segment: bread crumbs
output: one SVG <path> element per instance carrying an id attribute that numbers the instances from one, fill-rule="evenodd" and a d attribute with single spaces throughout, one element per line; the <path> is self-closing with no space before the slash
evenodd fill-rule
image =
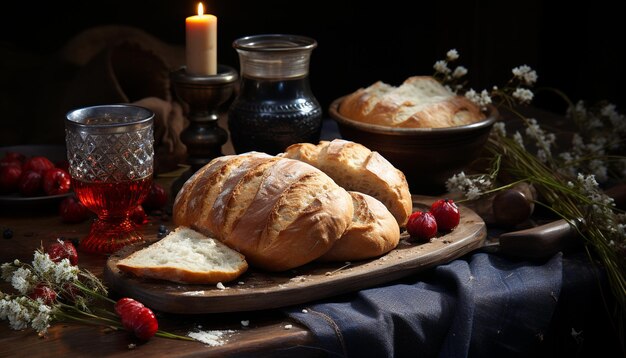
<path id="1" fill-rule="evenodd" d="M 187 336 L 201 342 L 213 347 L 218 346 L 224 345 L 228 340 L 228 335 L 236 332 L 232 330 L 211 330 L 209 331 L 188 332 Z"/>

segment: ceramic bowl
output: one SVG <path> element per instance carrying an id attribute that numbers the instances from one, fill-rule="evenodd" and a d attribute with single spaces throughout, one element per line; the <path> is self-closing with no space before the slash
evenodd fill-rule
<path id="1" fill-rule="evenodd" d="M 493 107 L 488 108 L 486 119 L 472 124 L 445 128 L 394 128 L 355 121 L 339 113 L 339 109 L 344 97 L 340 97 L 332 102 L 329 109 L 329 114 L 337 123 L 342 138 L 362 144 L 374 151 L 378 152 L 405 174 L 412 193 L 421 194 L 439 195 L 445 192 L 445 182 L 448 178 L 462 170 L 478 158 L 488 138 L 489 133 L 497 117 L 497 110 Z"/>

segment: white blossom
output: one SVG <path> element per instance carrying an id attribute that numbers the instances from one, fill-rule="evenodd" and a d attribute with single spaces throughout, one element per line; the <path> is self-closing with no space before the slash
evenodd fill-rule
<path id="1" fill-rule="evenodd" d="M 497 122 L 493 125 L 493 129 L 494 133 L 502 137 L 506 137 L 506 127 L 504 122 Z"/>
<path id="2" fill-rule="evenodd" d="M 538 76 L 536 72 L 526 65 L 523 65 L 512 69 L 512 72 L 515 78 L 517 78 L 524 84 L 528 86 L 532 86 L 537 80 Z"/>
<path id="3" fill-rule="evenodd" d="M 459 54 L 457 50 L 455 49 L 451 49 L 447 52 L 446 56 L 449 61 L 453 61 L 459 58 Z"/>
<path id="4" fill-rule="evenodd" d="M 71 264 L 67 258 L 64 258 L 54 266 L 52 273 L 52 278 L 56 284 L 61 284 L 70 281 L 74 281 L 78 279 L 79 268 Z"/>
<path id="5" fill-rule="evenodd" d="M 451 71 L 448 66 L 447 62 L 443 60 L 436 61 L 433 67 L 437 73 L 438 72 L 444 74 L 450 74 Z"/>
<path id="6" fill-rule="evenodd" d="M 512 137 L 515 142 L 522 148 L 525 148 L 524 141 L 522 135 L 518 132 L 520 131 L 516 131 Z"/>
<path id="7" fill-rule="evenodd" d="M 1 272 L 1 276 L 4 281 L 10 282 L 13 273 L 16 269 L 15 265 L 11 264 L 13 263 L 4 263 L 0 266 Z"/>
<path id="8" fill-rule="evenodd" d="M 15 330 L 20 330 L 28 328 L 28 326 L 31 320 L 32 314 L 28 307 L 28 297 L 21 296 L 11 300 L 7 301 L 6 305 L 3 309 L 3 317 L 9 320 L 10 327 Z"/>
<path id="9" fill-rule="evenodd" d="M 35 251 L 33 261 L 33 268 L 35 273 L 42 276 L 53 270 L 55 266 L 55 262 L 51 260 L 48 254 L 40 251 Z"/>
<path id="10" fill-rule="evenodd" d="M 527 89 L 523 88 L 517 88 L 512 94 L 513 97 L 523 104 L 528 103 L 530 103 L 534 97 L 534 96 L 533 92 Z"/>
<path id="11" fill-rule="evenodd" d="M 22 294 L 26 294 L 30 291 L 32 287 L 31 280 L 32 276 L 32 272 L 27 268 L 19 267 L 13 274 L 11 281 L 12 286 L 18 291 Z"/>
<path id="12" fill-rule="evenodd" d="M 469 177 L 462 171 L 454 175 L 446 181 L 446 187 L 449 192 L 458 192 L 463 193 L 470 200 L 476 199 L 482 195 L 487 190 L 491 188 L 492 184 L 491 180 L 486 175 L 481 175 L 474 177 Z"/>
<path id="13" fill-rule="evenodd" d="M 489 94 L 486 90 L 483 90 L 479 95 L 474 89 L 470 89 L 465 93 L 465 97 L 467 98 L 478 105 L 482 108 L 486 107 L 487 105 L 492 103 L 492 100 Z"/>
<path id="14" fill-rule="evenodd" d="M 459 67 L 456 67 L 452 74 L 452 77 L 455 78 L 459 78 L 465 76 L 468 72 L 468 71 L 465 67 L 461 66 L 457 66 Z"/>
<path id="15" fill-rule="evenodd" d="M 50 326 L 52 308 L 44 304 L 40 304 L 37 315 L 34 318 L 31 323 L 32 328 L 36 330 L 37 332 L 41 333 L 45 333 Z"/>
<path id="16" fill-rule="evenodd" d="M 538 149 L 538 156 L 541 155 L 540 159 L 544 159 L 547 161 L 548 158 L 551 157 L 551 146 L 556 142 L 556 136 L 552 133 L 547 133 L 542 129 L 540 127 L 535 119 L 529 118 L 527 121 L 527 127 L 525 133 L 531 138 L 535 141 Z M 544 160 L 541 161 L 545 163 Z"/>

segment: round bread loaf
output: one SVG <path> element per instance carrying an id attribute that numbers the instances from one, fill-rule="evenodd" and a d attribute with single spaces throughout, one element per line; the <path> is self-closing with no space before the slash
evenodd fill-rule
<path id="1" fill-rule="evenodd" d="M 470 124 L 485 119 L 485 115 L 478 106 L 463 96 L 459 96 L 442 85 L 436 80 L 429 76 L 414 76 L 408 78 L 398 87 L 394 87 L 379 81 L 366 88 L 362 88 L 344 97 L 339 108 L 339 113 L 350 119 L 363 122 L 391 127 L 412 128 L 442 128 Z"/>
<path id="2" fill-rule="evenodd" d="M 350 226 L 338 241 L 334 244 L 332 248 L 319 259 L 321 261 L 350 261 L 361 260 L 380 256 L 392 250 L 398 245 L 400 237 L 400 229 L 397 222 L 386 207 L 378 200 L 368 195 L 357 192 L 349 192 L 352 197 L 354 208 L 354 213 L 352 222 Z"/>
<path id="3" fill-rule="evenodd" d="M 176 197 L 173 210 L 175 225 L 190 227 L 207 235 L 214 236 L 228 246 L 242 253 L 251 265 L 271 271 L 282 271 L 305 264 L 318 258 L 328 251 L 350 225 L 353 213 L 352 197 L 323 172 L 303 162 L 254 152 L 216 158 L 187 180 Z"/>
<path id="4" fill-rule="evenodd" d="M 278 156 L 304 161 L 318 168 L 330 176 L 335 182 L 348 191 L 356 191 L 370 195 L 382 202 L 394 216 L 400 227 L 404 227 L 412 210 L 412 202 L 407 181 L 403 173 L 395 167 L 377 152 L 371 150 L 360 144 L 346 140 L 336 139 L 332 141 L 322 141 L 317 145 L 306 143 L 293 144 Z"/>

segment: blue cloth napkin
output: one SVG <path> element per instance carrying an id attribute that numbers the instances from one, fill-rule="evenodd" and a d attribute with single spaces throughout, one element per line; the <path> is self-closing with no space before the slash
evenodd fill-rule
<path id="1" fill-rule="evenodd" d="M 391 284 L 364 290 L 313 304 L 290 308 L 287 315 L 309 328 L 316 338 L 317 346 L 310 348 L 322 350 L 329 356 L 352 357 L 412 357 L 523 356 L 534 351 L 548 329 L 559 297 L 562 284 L 563 261 L 561 252 L 545 262 L 511 261 L 493 254 L 476 253 Z"/>

